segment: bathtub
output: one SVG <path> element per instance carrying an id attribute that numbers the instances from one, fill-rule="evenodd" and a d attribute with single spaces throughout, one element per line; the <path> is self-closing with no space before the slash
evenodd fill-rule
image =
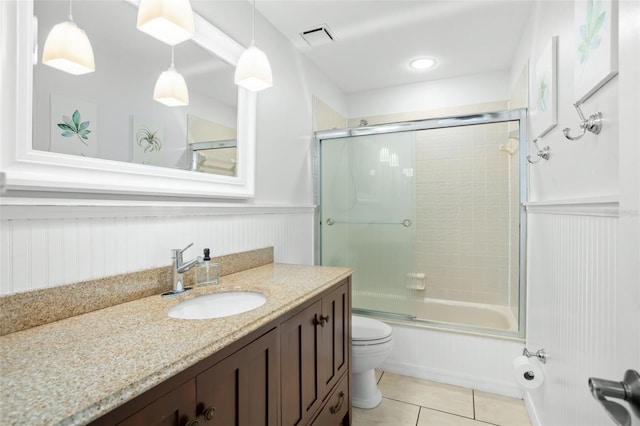
<path id="1" fill-rule="evenodd" d="M 354 291 L 353 298 L 353 307 L 356 312 L 369 312 L 375 316 L 384 316 L 388 313 L 400 320 L 405 319 L 418 325 L 444 326 L 449 329 L 454 329 L 458 328 L 462 331 L 468 331 L 472 329 L 481 329 L 489 332 L 494 329 L 501 335 L 503 331 L 509 334 L 518 332 L 518 322 L 510 307 L 504 306 L 430 298 L 418 298 L 407 300 L 406 297 L 369 292 L 362 292 Z M 411 313 L 408 315 L 395 315 L 391 312 Z"/>
<path id="2" fill-rule="evenodd" d="M 513 379 L 512 359 L 522 353 L 524 341 L 518 330 L 518 322 L 509 307 L 385 293 L 372 291 L 352 290 L 353 313 L 375 317 L 389 323 L 393 329 L 394 349 L 380 368 L 385 371 L 522 399 L 522 390 Z M 411 315 L 393 313 L 411 311 Z"/>
<path id="3" fill-rule="evenodd" d="M 518 326 L 517 321 L 509 307 L 504 306 L 446 300 L 442 299 L 424 298 L 421 303 L 416 303 L 416 310 L 415 315 L 417 320 L 433 321 L 436 322 L 507 331 L 517 331 Z"/>

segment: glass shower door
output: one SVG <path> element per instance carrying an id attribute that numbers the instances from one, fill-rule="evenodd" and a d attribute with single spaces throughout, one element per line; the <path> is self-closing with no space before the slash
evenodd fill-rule
<path id="1" fill-rule="evenodd" d="M 391 134 L 362 136 L 321 140 L 321 264 L 332 266 L 346 266 L 354 268 L 353 281 L 353 305 L 361 309 L 413 316 L 415 300 L 412 290 L 416 285 L 416 275 L 413 271 L 415 228 L 415 150 L 414 131 Z"/>

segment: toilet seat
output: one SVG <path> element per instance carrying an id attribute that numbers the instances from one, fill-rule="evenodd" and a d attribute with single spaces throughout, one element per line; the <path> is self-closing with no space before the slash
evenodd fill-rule
<path id="1" fill-rule="evenodd" d="M 391 340 L 392 329 L 389 325 L 377 320 L 369 318 L 353 315 L 352 318 L 352 346 L 369 346 L 385 344 Z"/>

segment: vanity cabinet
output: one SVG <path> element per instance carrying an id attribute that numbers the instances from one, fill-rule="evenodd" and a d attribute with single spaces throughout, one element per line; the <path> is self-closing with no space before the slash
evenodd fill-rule
<path id="1" fill-rule="evenodd" d="M 350 350 L 350 332 L 351 310 L 349 284 L 345 282 L 297 314 L 282 323 L 280 333 L 281 358 L 282 426 L 309 424 L 321 407 L 327 406 L 327 401 L 331 399 L 338 381 L 343 378 L 342 401 L 341 406 L 350 407 L 349 379 L 343 374 L 349 370 Z M 320 422 L 314 419 L 313 424 L 328 425 L 339 425 L 343 417 L 338 415 L 340 411 L 332 410 L 336 421 L 327 423 L 327 418 Z M 342 411 L 342 415 L 346 414 L 347 409 Z"/>
<path id="2" fill-rule="evenodd" d="M 182 426 L 232 425 L 242 426 L 311 425 L 334 426 L 351 424 L 350 370 L 351 328 L 350 278 L 347 278 L 319 295 L 286 313 L 246 336 L 96 420 L 93 425 L 149 426 L 153 425 Z"/>
<path id="3" fill-rule="evenodd" d="M 124 426 L 146 425 L 161 426 L 183 426 L 191 419 L 196 418 L 196 393 L 195 380 L 191 379 L 157 399 L 144 408 L 139 410 L 118 424 Z"/>
<path id="4" fill-rule="evenodd" d="M 277 331 L 274 329 L 248 345 L 241 350 L 223 360 L 196 377 L 196 387 L 198 406 L 198 412 L 205 421 L 199 424 L 203 426 L 210 420 L 211 424 L 226 425 L 266 425 L 277 426 L 279 384 L 277 348 Z"/>

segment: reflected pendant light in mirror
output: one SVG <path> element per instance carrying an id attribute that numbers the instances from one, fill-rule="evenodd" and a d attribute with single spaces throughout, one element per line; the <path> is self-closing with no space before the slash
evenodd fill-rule
<path id="1" fill-rule="evenodd" d="M 273 86 L 273 82 L 272 71 L 267 56 L 262 51 L 255 46 L 255 0 L 253 2 L 252 31 L 252 41 L 250 46 L 243 53 L 239 59 L 236 67 L 234 80 L 236 84 L 251 91 L 257 92 Z"/>
<path id="2" fill-rule="evenodd" d="M 139 6 L 137 18 L 137 28 L 142 31 L 163 42 L 172 46 L 192 38 L 194 34 L 194 18 L 191 6 L 189 0 L 142 0 Z"/>
<path id="3" fill-rule="evenodd" d="M 69 13 L 68 20 L 55 25 L 51 30 L 46 39 L 44 46 L 42 58 L 42 62 L 47 65 L 61 70 L 74 75 L 80 75 L 96 71 L 93 50 L 90 42 L 85 32 L 77 26 L 72 17 L 72 5 L 71 0 L 69 2 Z"/>
<path id="4" fill-rule="evenodd" d="M 188 89 L 185 80 L 181 74 L 177 72 L 174 66 L 174 49 L 172 46 L 171 65 L 168 70 L 163 72 L 158 79 L 155 85 L 153 99 L 168 106 L 185 106 L 189 104 L 189 98 Z"/>

